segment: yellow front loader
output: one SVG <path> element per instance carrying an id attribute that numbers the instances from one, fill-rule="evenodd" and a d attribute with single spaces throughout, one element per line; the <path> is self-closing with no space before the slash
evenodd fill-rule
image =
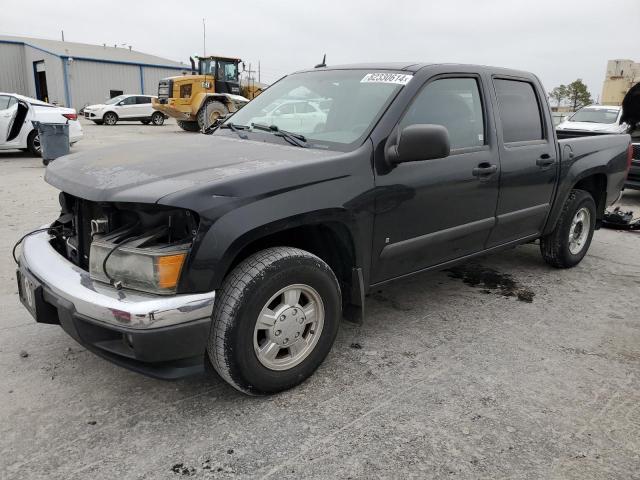
<path id="1" fill-rule="evenodd" d="M 197 69 L 193 58 L 191 58 L 192 74 L 166 78 L 159 82 L 158 93 L 158 98 L 153 100 L 153 108 L 177 119 L 177 123 L 185 131 L 199 131 L 213 124 L 219 117 L 236 111 L 261 92 L 261 88 L 241 86 L 239 79 L 239 71 L 240 59 L 228 57 L 208 56 L 210 57 L 196 57 L 198 61 Z"/>

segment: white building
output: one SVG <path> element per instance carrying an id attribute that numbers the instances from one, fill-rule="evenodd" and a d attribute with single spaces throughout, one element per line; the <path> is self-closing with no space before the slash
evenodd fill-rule
<path id="1" fill-rule="evenodd" d="M 640 81 L 640 63 L 625 59 L 620 59 L 616 60 L 609 60 L 607 64 L 607 69 L 600 102 L 605 105 L 621 105 L 623 98 L 631 87 Z"/>
<path id="2" fill-rule="evenodd" d="M 65 106 L 69 106 L 78 110 L 88 104 L 93 104 L 123 93 L 136 94 L 156 94 L 159 80 L 166 77 L 178 75 L 182 72 L 190 72 L 190 67 L 174 61 L 124 48 L 21 37 L 0 36 L 0 92 L 17 93 Z"/>

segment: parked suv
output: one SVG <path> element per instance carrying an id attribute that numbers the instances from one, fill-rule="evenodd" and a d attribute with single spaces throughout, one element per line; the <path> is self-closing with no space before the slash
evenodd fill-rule
<path id="1" fill-rule="evenodd" d="M 139 121 L 146 125 L 150 123 L 157 126 L 163 125 L 164 121 L 168 117 L 161 112 L 154 110 L 152 106 L 152 99 L 156 97 L 148 95 L 120 95 L 106 101 L 102 104 L 90 105 L 83 109 L 84 117 L 99 125 L 103 124 L 108 125 L 114 125 L 119 121 Z"/>

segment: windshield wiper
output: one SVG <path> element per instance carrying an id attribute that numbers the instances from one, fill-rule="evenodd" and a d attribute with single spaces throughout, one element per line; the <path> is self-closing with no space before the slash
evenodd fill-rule
<path id="1" fill-rule="evenodd" d="M 229 129 L 243 139 L 247 139 L 249 137 L 243 131 L 243 130 L 247 130 L 249 127 L 245 125 L 235 124 L 231 122 L 229 122 L 218 126 L 217 128 L 222 129 Z"/>
<path id="2" fill-rule="evenodd" d="M 309 147 L 306 145 L 307 141 L 306 137 L 300 134 L 295 133 L 280 129 L 277 125 L 268 125 L 252 123 L 251 126 L 255 129 L 274 133 L 274 135 L 282 137 L 286 141 L 292 145 L 297 146 L 303 148 Z"/>

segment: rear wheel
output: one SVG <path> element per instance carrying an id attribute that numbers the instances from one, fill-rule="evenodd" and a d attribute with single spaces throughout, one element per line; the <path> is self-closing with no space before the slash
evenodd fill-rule
<path id="1" fill-rule="evenodd" d="M 337 333 L 341 312 L 341 297 L 339 284 L 333 272 L 325 262 L 308 252 L 290 247 L 276 247 L 264 250 L 249 257 L 239 264 L 226 279 L 215 302 L 212 327 L 207 348 L 208 356 L 215 370 L 236 389 L 249 394 L 270 394 L 291 388 L 301 383 L 313 373 L 323 361 L 330 350 Z"/>
<path id="2" fill-rule="evenodd" d="M 107 125 L 111 126 L 116 124 L 118 120 L 118 116 L 113 112 L 108 112 L 104 114 L 103 119 L 104 124 Z"/>
<path id="3" fill-rule="evenodd" d="M 557 268 L 569 268 L 578 264 L 585 256 L 591 243 L 595 227 L 596 217 L 596 208 L 594 200 L 588 192 L 581 190 L 572 190 L 569 195 L 554 229 L 549 235 L 541 238 L 540 247 L 543 258 L 548 264 Z"/>
<path id="4" fill-rule="evenodd" d="M 151 122 L 156 126 L 160 126 L 164 124 L 165 118 L 163 114 L 159 112 L 154 112 L 152 116 L 151 117 Z"/>
<path id="5" fill-rule="evenodd" d="M 41 156 L 41 146 L 38 132 L 34 128 L 29 134 L 27 138 L 27 150 L 35 156 Z"/>
<path id="6" fill-rule="evenodd" d="M 178 126 L 182 129 L 189 132 L 198 132 L 200 129 L 198 125 L 198 122 L 188 121 L 177 121 Z"/>
<path id="7" fill-rule="evenodd" d="M 200 109 L 197 116 L 198 125 L 200 129 L 208 127 L 212 125 L 222 116 L 226 115 L 230 112 L 223 103 L 214 100 L 210 100 L 203 105 Z"/>

